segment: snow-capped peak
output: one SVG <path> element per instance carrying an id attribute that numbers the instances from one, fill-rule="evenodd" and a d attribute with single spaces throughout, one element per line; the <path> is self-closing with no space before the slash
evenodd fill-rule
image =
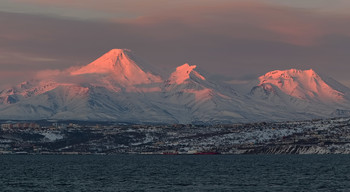
<path id="1" fill-rule="evenodd" d="M 282 77 L 288 78 L 288 77 L 301 75 L 305 76 L 305 75 L 310 77 L 315 76 L 317 76 L 316 72 L 312 69 L 306 70 L 292 69 L 288 69 L 290 70 L 275 70 L 267 73 L 263 76 L 259 77 L 260 81 L 263 77 L 271 78 L 269 79 L 274 78 L 274 79 Z"/>
<path id="2" fill-rule="evenodd" d="M 273 85 L 277 87 L 286 94 L 300 99 L 318 99 L 326 102 L 329 101 L 338 101 L 343 99 L 343 93 L 334 89 L 324 82 L 321 78 L 313 69 L 305 70 L 289 69 L 291 70 L 277 70 L 269 72 L 264 75 L 259 77 L 259 86 L 263 86 L 267 84 Z"/>
<path id="3" fill-rule="evenodd" d="M 176 71 L 172 73 L 169 79 L 170 81 L 170 83 L 181 84 L 183 84 L 186 80 L 190 78 L 190 74 L 192 74 L 198 78 L 202 80 L 205 80 L 205 78 L 197 72 L 193 70 L 196 68 L 196 65 L 190 65 L 187 63 L 184 64 L 176 68 Z"/>
<path id="4" fill-rule="evenodd" d="M 159 68 L 155 68 L 133 55 L 131 51 L 126 49 L 112 49 L 96 60 L 85 66 L 72 70 L 72 68 L 62 71 L 39 75 L 33 80 L 22 83 L 0 92 L 0 119 L 11 119 L 28 120 L 47 119 L 115 121 L 121 122 L 140 123 L 222 123 L 262 121 L 275 121 L 297 119 L 306 119 L 348 115 L 350 110 L 350 89 L 325 76 L 320 76 L 313 70 L 299 70 L 295 69 L 285 70 L 278 70 L 267 73 L 259 78 L 259 84 L 255 81 L 246 85 L 242 90 L 252 89 L 249 94 L 238 92 L 235 87 L 219 81 L 211 81 L 210 78 L 206 79 L 197 71 L 196 65 L 190 65 L 186 63 L 178 67 L 165 81 L 157 74 L 169 75 L 160 73 Z M 51 78 L 52 73 L 55 77 Z"/>
<path id="5" fill-rule="evenodd" d="M 123 85 L 130 84 L 144 84 L 149 83 L 160 82 L 163 80 L 158 76 L 154 75 L 149 72 L 145 72 L 133 59 L 131 51 L 127 49 L 112 49 L 88 65 L 84 66 L 77 70 L 71 72 L 71 75 L 98 74 L 104 74 L 111 75 L 118 83 Z"/>
<path id="6" fill-rule="evenodd" d="M 128 54 L 130 53 L 130 50 L 124 49 L 113 49 L 103 55 L 102 56 L 91 63 L 85 66 L 84 66 L 77 70 L 71 72 L 72 75 L 90 74 L 95 73 L 110 73 L 116 70 L 116 68 L 121 67 L 122 69 L 127 68 L 133 65 L 137 65 L 129 58 Z"/>

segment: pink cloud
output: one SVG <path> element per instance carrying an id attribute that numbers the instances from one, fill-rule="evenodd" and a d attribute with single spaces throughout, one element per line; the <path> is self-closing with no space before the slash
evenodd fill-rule
<path id="1" fill-rule="evenodd" d="M 194 31 L 210 33 L 214 35 L 222 35 L 231 38 L 259 39 L 261 40 L 282 42 L 300 46 L 310 46 L 315 44 L 320 38 L 333 33 L 340 33 L 350 35 L 349 30 L 339 30 L 339 27 L 330 28 L 326 26 L 332 24 L 334 20 L 338 20 L 342 22 L 340 26 L 347 22 L 348 17 L 344 16 L 335 18 L 335 16 L 311 10 L 294 8 L 271 4 L 263 3 L 260 1 L 224 1 L 221 3 L 207 2 L 199 5 L 182 7 L 155 13 L 156 14 L 146 15 L 133 19 L 126 20 L 125 23 L 144 28 L 160 28 L 159 33 L 144 33 L 154 37 L 157 35 L 164 38 L 175 37 L 181 37 L 182 34 Z M 167 30 L 166 27 L 162 28 L 158 27 L 167 23 L 173 23 L 181 25 L 187 30 Z"/>
<path id="2" fill-rule="evenodd" d="M 285 5 L 271 1 L 246 0 L 238 0 L 234 1 L 226 0 L 190 0 L 186 1 L 158 0 L 150 0 L 146 2 L 142 0 L 132 0 L 128 1 L 118 0 L 106 0 L 102 1 L 88 0 L 83 1 L 53 0 L 49 1 L 43 0 L 15 0 L 21 3 L 39 4 L 50 7 L 52 6 L 56 7 L 98 11 L 104 13 L 117 14 L 109 20 L 124 24 L 132 28 L 145 30 L 145 36 L 164 38 L 179 37 L 190 32 L 196 33 L 204 31 L 213 35 L 221 35 L 230 38 L 242 38 L 281 42 L 301 46 L 310 46 L 315 44 L 320 38 L 333 33 L 350 35 L 350 31 L 340 26 L 346 24 L 348 19 L 346 15 L 332 15 L 328 12 L 322 12 L 312 9 L 302 9 Z M 181 25 L 183 28 L 174 29 L 164 25 L 167 23 Z M 334 20 L 338 20 L 342 22 L 336 27 L 326 27 L 333 24 Z M 124 18 L 119 15 L 133 15 L 134 16 Z M 8 33 L 8 38 L 12 38 Z"/>
<path id="3" fill-rule="evenodd" d="M 0 82 L 1 82 L 0 86 L 0 90 L 7 88 L 20 83 L 26 80 L 28 80 L 28 78 L 32 78 L 36 73 L 35 71 L 28 71 L 30 70 L 24 71 L 3 70 L 1 71 L 0 72 Z"/>
<path id="4" fill-rule="evenodd" d="M 104 20 L 74 19 L 52 15 L 48 16 L 42 13 L 19 13 L 1 12 L 0 21 L 2 27 L 0 31 L 0 65 L 1 71 L 55 69 L 64 69 L 77 63 L 81 65 L 89 63 L 99 55 L 112 48 L 126 47 L 132 49 L 139 56 L 165 70 L 172 69 L 185 62 L 196 65 L 201 69 L 217 73 L 221 73 L 235 77 L 249 73 L 261 73 L 272 68 L 280 69 L 286 67 L 302 68 L 305 64 L 333 74 L 343 74 L 345 80 L 349 77 L 345 73 L 349 59 L 347 52 L 348 46 L 347 40 L 350 35 L 350 20 L 348 14 L 340 14 L 325 12 L 314 9 L 304 9 L 257 0 L 245 1 L 221 0 L 151 0 L 146 2 L 142 0 L 75 1 L 14 0 L 22 5 L 30 3 L 40 8 L 58 8 L 62 11 L 83 10 L 84 15 L 92 10 L 91 15 L 98 13 L 130 13 L 135 16 L 122 19 L 115 15 Z M 23 73 L 12 79 L 17 82 L 18 78 L 29 75 Z M 335 67 L 328 63 L 340 63 Z"/>

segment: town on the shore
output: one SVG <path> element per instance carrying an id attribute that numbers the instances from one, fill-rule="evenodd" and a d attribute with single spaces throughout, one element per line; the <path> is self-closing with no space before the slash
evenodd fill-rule
<path id="1" fill-rule="evenodd" d="M 141 125 L 106 122 L 75 122 L 41 121 L 34 122 L 20 121 L 2 121 L 0 132 L 0 154 L 95 154 L 99 155 L 120 154 L 158 154 L 169 155 L 196 154 L 200 155 L 215 154 L 350 154 L 350 118 L 333 118 L 331 119 L 324 119 L 304 121 L 276 122 L 265 122 L 242 124 L 198 125 L 187 124 L 161 125 Z"/>

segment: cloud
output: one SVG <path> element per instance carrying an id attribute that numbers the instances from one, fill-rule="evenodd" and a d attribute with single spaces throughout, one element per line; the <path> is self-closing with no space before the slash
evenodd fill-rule
<path id="1" fill-rule="evenodd" d="M 91 5 L 85 1 L 45 1 L 33 0 L 23 1 L 17 0 L 18 4 L 60 8 L 61 12 L 78 9 L 88 11 L 79 15 L 79 19 L 28 12 L 0 12 L 0 71 L 26 71 L 57 70 L 63 71 L 67 68 L 78 65 L 86 65 L 112 48 L 128 48 L 132 50 L 140 57 L 159 68 L 173 70 L 178 66 L 186 62 L 206 71 L 235 79 L 245 75 L 263 74 L 270 70 L 296 68 L 306 69 L 310 68 L 347 80 L 348 74 L 350 57 L 348 53 L 350 41 L 350 20 L 348 14 L 333 14 L 313 9 L 305 9 L 263 1 L 231 1 L 227 0 L 213 1 L 204 0 L 172 1 L 151 0 L 146 3 L 137 0 L 123 1 L 94 1 Z M 106 13 L 106 17 L 98 19 L 83 18 L 92 9 L 92 14 L 99 13 Z M 0 76 L 0 82 L 9 81 Z M 120 14 L 130 15 L 125 17 Z"/>
<path id="2" fill-rule="evenodd" d="M 35 76 L 36 79 L 45 80 L 45 79 L 50 80 L 54 80 L 58 78 L 58 77 L 67 76 L 68 73 L 66 71 L 56 70 L 44 70 L 37 72 Z"/>
<path id="3" fill-rule="evenodd" d="M 94 74 L 75 75 L 71 75 L 71 72 L 76 70 L 79 67 L 73 67 L 63 70 L 43 70 L 36 72 L 33 79 L 39 80 L 42 81 L 52 81 L 63 84 L 72 84 L 91 83 L 98 83 L 99 81 L 103 76 L 104 75 Z"/>
<path id="4" fill-rule="evenodd" d="M 26 80 L 29 80 L 35 76 L 36 72 L 34 71 L 28 71 L 30 70 L 22 71 L 5 70 L 1 70 L 0 73 L 0 90 L 16 85 Z"/>
<path id="5" fill-rule="evenodd" d="M 27 55 L 22 53 L 10 52 L 5 52 L 5 51 L 0 53 L 0 57 L 4 63 L 4 61 L 9 62 L 7 63 L 14 62 L 13 59 L 17 60 L 17 62 L 20 61 L 26 61 L 43 62 L 50 62 L 57 61 L 57 59 L 53 58 L 44 57 L 31 55 Z"/>
<path id="6" fill-rule="evenodd" d="M 190 30 L 205 31 L 214 35 L 223 35 L 236 38 L 254 38 L 262 40 L 277 41 L 296 45 L 307 46 L 312 45 L 317 42 L 319 38 L 334 32 L 338 28 L 330 28 L 326 26 L 334 20 L 326 21 L 331 17 L 340 16 L 333 13 L 322 11 L 325 6 L 315 6 L 319 9 L 312 9 L 314 7 L 306 3 L 303 4 L 310 9 L 301 9 L 299 3 L 283 3 L 274 1 L 240 0 L 233 1 L 223 0 L 214 1 L 192 0 L 187 1 L 155 0 L 151 0 L 146 3 L 141 0 L 136 0 L 126 1 L 116 0 L 95 1 L 91 0 L 81 1 L 70 1 L 16 0 L 17 2 L 50 7 L 59 7 L 63 10 L 69 11 L 72 8 L 79 10 L 89 10 L 91 15 L 105 15 L 104 19 L 107 21 L 115 21 L 119 24 L 129 24 L 133 27 L 144 28 L 158 28 L 159 33 L 152 31 L 147 34 L 152 34 L 166 38 L 188 32 Z M 174 27 L 168 27 L 172 24 L 182 25 L 182 27 L 174 31 Z M 81 13 L 80 19 L 89 18 L 89 14 Z M 344 1 L 338 0 L 339 4 L 348 5 Z M 346 15 L 341 19 L 345 21 L 348 19 Z M 333 10 L 342 6 L 333 6 Z M 93 14 L 95 10 L 100 14 Z M 324 5 L 324 3 L 315 3 L 317 4 Z M 165 30 L 168 28 L 172 30 Z"/>
<path id="7" fill-rule="evenodd" d="M 276 41 L 301 46 L 310 46 L 315 44 L 321 37 L 334 33 L 340 33 L 350 35 L 349 31 L 342 26 L 348 23 L 348 16 L 332 16 L 327 14 L 323 14 L 316 11 L 293 8 L 263 3 L 259 1 L 225 1 L 224 3 L 218 4 L 211 3 L 202 5 L 183 7 L 166 12 L 156 13 L 153 15 L 148 15 L 127 21 L 138 27 L 149 29 L 160 28 L 159 33 L 147 33 L 154 37 L 158 35 L 168 37 L 172 36 L 175 37 L 185 33 L 191 32 L 204 33 L 218 36 L 219 35 L 231 38 L 255 39 L 269 41 Z M 336 19 L 339 25 L 334 28 L 327 27 L 333 24 Z M 171 25 L 180 26 L 180 28 L 170 27 Z"/>

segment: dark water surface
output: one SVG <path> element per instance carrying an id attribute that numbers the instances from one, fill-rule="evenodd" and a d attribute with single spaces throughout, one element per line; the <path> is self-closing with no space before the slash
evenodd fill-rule
<path id="1" fill-rule="evenodd" d="M 0 191 L 193 191 L 325 191 L 350 191 L 350 155 L 207 155 L 185 155 L 181 156 L 163 155 L 116 155 L 110 156 L 48 155 L 1 155 L 0 160 Z"/>

